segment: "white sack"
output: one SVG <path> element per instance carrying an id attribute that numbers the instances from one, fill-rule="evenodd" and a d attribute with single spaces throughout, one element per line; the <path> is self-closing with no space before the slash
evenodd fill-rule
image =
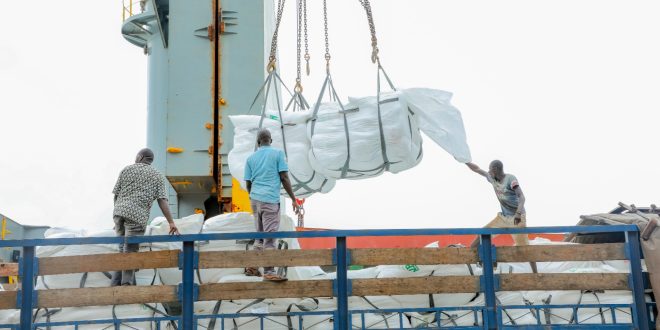
<path id="1" fill-rule="evenodd" d="M 471 161 L 471 156 L 462 119 L 461 113 L 450 102 L 452 94 L 445 91 L 426 88 L 401 89 L 402 96 L 411 110 L 417 117 L 419 129 L 458 161 L 462 163 L 466 163 Z"/>
<path id="2" fill-rule="evenodd" d="M 287 144 L 285 149 L 280 120 L 274 114 L 264 118 L 262 126 L 270 131 L 273 142 L 271 146 L 286 152 L 289 175 L 294 193 L 299 198 L 306 198 L 316 192 L 327 193 L 335 186 L 335 181 L 324 176 L 313 169 L 308 158 L 310 146 L 306 131 L 306 122 L 309 115 L 309 111 L 283 112 L 284 136 Z M 249 156 L 254 153 L 261 116 L 239 115 L 229 117 L 235 127 L 234 136 L 234 145 L 228 156 L 230 174 L 240 182 L 242 188 L 246 189 L 244 177 L 245 164 Z M 281 196 L 287 196 L 285 190 L 281 189 Z"/>
<path id="3" fill-rule="evenodd" d="M 165 312 L 161 304 L 147 304 L 158 311 L 158 313 L 142 304 L 135 304 L 133 305 L 97 306 L 76 308 L 72 307 L 68 308 L 49 309 L 48 312 L 52 312 L 49 321 L 56 322 L 94 320 L 113 320 L 113 311 L 118 319 L 133 318 L 142 318 L 163 316 Z M 118 329 L 155 329 L 155 322 L 127 322 L 121 324 Z M 101 324 L 82 325 L 77 328 L 81 329 L 114 329 L 113 323 Z M 35 320 L 35 323 L 47 322 L 46 310 L 40 309 Z M 173 329 L 165 322 L 161 322 L 161 329 Z M 19 323 L 20 313 L 16 312 L 13 317 L 15 322 Z M 56 329 L 68 328 L 66 327 L 52 327 Z M 36 329 L 46 329 L 46 327 Z"/>
<path id="4" fill-rule="evenodd" d="M 363 179 L 380 175 L 385 171 L 396 173 L 412 168 L 422 160 L 421 138 L 416 119 L 408 107 L 400 92 L 389 92 L 380 94 L 380 109 L 383 139 L 381 144 L 381 129 L 379 124 L 377 100 L 375 96 L 353 99 L 344 106 L 344 113 L 338 103 L 320 103 L 315 120 L 308 122 L 308 134 L 312 148 L 308 156 L 313 168 L 331 178 Z M 385 157 L 389 163 L 385 164 Z"/>

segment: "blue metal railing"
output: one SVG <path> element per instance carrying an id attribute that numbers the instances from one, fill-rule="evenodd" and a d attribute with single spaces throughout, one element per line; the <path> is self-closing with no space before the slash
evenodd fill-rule
<path id="1" fill-rule="evenodd" d="M 492 244 L 492 236 L 502 234 L 559 233 L 591 233 L 624 232 L 626 239 L 626 255 L 630 263 L 629 285 L 633 295 L 633 304 L 598 304 L 602 309 L 630 308 L 633 324 L 617 324 L 615 316 L 612 324 L 587 325 L 592 329 L 647 329 L 650 325 L 650 309 L 645 300 L 638 227 L 631 225 L 614 226 L 584 226 L 512 228 L 423 229 L 346 230 L 262 233 L 227 233 L 172 236 L 104 237 L 13 240 L 0 241 L 0 247 L 22 247 L 23 254 L 19 262 L 19 274 L 24 279 L 18 294 L 18 306 L 20 310 L 20 325 L 0 325 L 0 328 L 21 329 L 33 329 L 46 326 L 65 325 L 76 327 L 87 324 L 116 324 L 125 322 L 149 320 L 155 322 L 157 330 L 162 322 L 177 321 L 180 329 L 195 329 L 199 319 L 224 319 L 244 317 L 258 317 L 263 324 L 264 314 L 239 314 L 195 315 L 194 310 L 198 287 L 194 282 L 194 274 L 198 262 L 194 246 L 196 241 L 258 239 L 269 238 L 336 238 L 334 258 L 337 269 L 337 277 L 334 284 L 337 309 L 331 312 L 291 312 L 285 314 L 299 317 L 300 324 L 302 315 L 324 314 L 332 317 L 335 329 L 365 328 L 365 324 L 353 324 L 353 316 L 358 314 L 363 321 L 365 314 L 391 313 L 402 319 L 405 313 L 419 312 L 440 313 L 455 310 L 470 311 L 474 314 L 475 326 L 467 327 L 449 327 L 453 329 L 488 329 L 565 328 L 578 329 L 586 326 L 580 324 L 558 325 L 507 325 L 502 323 L 502 309 L 532 309 L 538 311 L 549 306 L 498 306 L 496 298 L 496 277 L 493 271 L 496 253 L 496 249 Z M 182 282 L 179 287 L 182 312 L 180 317 L 155 317 L 151 318 L 75 321 L 67 322 L 33 323 L 32 311 L 36 304 L 38 291 L 35 290 L 33 280 L 38 273 L 38 263 L 35 254 L 35 246 L 135 243 L 152 243 L 156 242 L 182 242 Z M 484 306 L 428 308 L 415 309 L 409 308 L 390 310 L 349 310 L 348 298 L 351 294 L 351 283 L 347 275 L 350 258 L 347 242 L 347 237 L 400 236 L 413 236 L 417 235 L 478 235 L 480 244 L 478 250 L 483 269 L 480 288 L 485 298 Z M 558 308 L 584 308 L 585 305 L 552 305 Z M 482 321 L 479 325 L 479 315 Z"/>

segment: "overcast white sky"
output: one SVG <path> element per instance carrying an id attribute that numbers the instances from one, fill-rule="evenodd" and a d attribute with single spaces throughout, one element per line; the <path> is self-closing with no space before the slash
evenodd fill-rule
<path id="1" fill-rule="evenodd" d="M 418 86 L 442 89 L 455 93 L 453 102 L 462 112 L 474 161 L 484 168 L 494 157 L 503 160 L 507 172 L 516 174 L 527 197 L 528 222 L 530 226 L 575 224 L 581 214 L 609 211 L 619 201 L 641 205 L 660 202 L 658 195 L 660 157 L 657 151 L 660 92 L 660 2 L 629 0 L 466 1 L 462 0 L 372 0 L 383 64 L 396 84 L 407 87 Z M 131 162 L 146 140 L 146 56 L 120 36 L 121 1 L 95 1 L 73 6 L 54 1 L 6 1 L 0 26 L 0 212 L 24 224 L 97 228 L 111 228 L 112 187 L 121 168 Z M 331 193 L 308 199 L 306 224 L 311 227 L 346 228 L 478 227 L 492 218 L 499 208 L 491 186 L 427 139 L 424 144 L 424 161 L 414 169 L 395 175 L 388 174 L 366 181 L 340 181 Z M 329 0 L 333 76 L 341 95 L 372 95 L 375 90 L 375 70 L 369 60 L 369 37 L 363 13 L 355 0 Z M 304 82 L 310 100 L 321 83 L 322 34 L 318 0 L 310 0 L 311 45 L 315 76 Z M 284 73 L 293 69 L 294 24 L 291 7 L 285 17 L 280 57 Z"/>

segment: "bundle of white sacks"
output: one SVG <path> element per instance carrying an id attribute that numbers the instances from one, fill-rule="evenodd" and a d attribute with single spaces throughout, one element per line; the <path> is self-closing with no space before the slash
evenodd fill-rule
<path id="1" fill-rule="evenodd" d="M 287 329 L 290 323 L 295 329 L 302 322 L 304 329 L 333 329 L 332 310 L 336 309 L 336 298 L 309 297 L 298 299 L 240 300 L 196 302 L 195 309 L 197 314 L 259 314 L 306 311 L 329 312 L 323 315 L 291 316 L 264 316 L 264 329 Z M 366 310 L 457 306 L 478 307 L 483 305 L 483 295 L 475 293 L 450 294 L 350 297 L 349 308 L 353 310 Z M 519 305 L 616 303 L 627 304 L 633 302 L 629 291 L 582 292 L 578 291 L 498 292 L 497 297 L 501 305 Z M 381 313 L 365 314 L 364 323 L 367 328 L 396 328 L 438 326 L 468 326 L 481 321 L 481 315 L 467 309 L 441 313 L 407 313 L 401 319 L 397 313 Z M 160 304 L 57 309 L 35 311 L 36 322 L 124 318 L 151 317 L 166 313 Z M 349 271 L 348 278 L 391 278 L 437 276 L 481 275 L 481 268 L 473 264 L 454 265 L 387 265 Z M 248 232 L 254 230 L 253 217 L 247 213 L 234 213 L 217 216 L 204 222 L 201 214 L 175 220 L 180 231 L 185 234 L 206 233 Z M 106 273 L 91 273 L 38 277 L 37 289 L 56 288 L 103 287 L 111 285 Z M 536 324 L 539 317 L 542 323 L 565 324 L 573 320 L 571 309 L 546 309 L 537 314 L 528 309 L 508 309 L 503 314 L 505 324 Z M 539 272 L 555 273 L 597 272 L 602 273 L 629 272 L 627 262 L 564 262 L 560 263 L 538 263 Z M 85 246 L 46 247 L 37 249 L 38 257 L 110 253 L 118 251 L 116 245 L 89 245 Z M 201 271 L 196 280 L 202 283 L 262 281 L 260 277 L 246 277 L 241 269 L 208 269 Z M 181 280 L 179 269 L 139 270 L 137 279 L 138 285 L 177 285 Z M 224 327 L 245 330 L 260 329 L 260 317 L 247 315 L 239 318 L 212 321 L 208 319 L 200 320 L 200 328 L 221 329 L 224 321 Z M 292 280 L 335 279 L 336 273 L 326 273 L 319 267 L 289 267 L 287 276 Z M 605 309 L 578 308 L 577 318 L 579 323 L 612 323 L 611 312 Z M 203 242 L 196 247 L 200 251 L 245 250 L 246 244 L 232 240 Z M 112 231 L 89 232 L 66 230 L 51 230 L 45 234 L 49 238 L 62 237 L 112 236 Z M 496 273 L 516 273 L 531 272 L 529 265 L 524 263 L 499 263 Z M 149 225 L 145 235 L 166 235 L 168 227 L 164 219 L 158 218 Z M 141 246 L 142 251 L 153 250 L 180 249 L 180 243 L 154 243 Z M 19 312 L 0 312 L 0 324 L 19 322 Z M 630 309 L 619 309 L 614 312 L 618 323 L 631 322 Z M 122 329 L 151 329 L 155 324 L 148 322 L 121 325 Z M 293 220 L 283 215 L 280 231 L 293 231 Z M 300 249 L 297 239 L 287 239 L 288 248 Z M 353 325 L 361 326 L 362 320 L 360 314 L 353 314 Z M 536 238 L 530 244 L 560 244 Z M 426 247 L 438 248 L 437 242 Z M 99 325 L 87 327 L 95 329 Z"/>
<path id="2" fill-rule="evenodd" d="M 296 196 L 307 197 L 317 192 L 325 193 L 331 190 L 338 179 L 363 179 L 377 176 L 387 171 L 396 173 L 415 167 L 423 159 L 421 131 L 460 162 L 469 162 L 471 157 L 460 112 L 450 104 L 451 93 L 432 89 L 414 88 L 380 94 L 380 103 L 376 97 L 352 98 L 344 105 L 335 102 L 319 104 L 318 109 L 294 112 L 277 112 L 269 109 L 263 117 L 246 115 L 229 116 L 235 127 L 234 146 L 229 155 L 230 172 L 245 188 L 244 177 L 245 162 L 256 148 L 256 134 L 260 127 L 269 129 L 273 139 L 273 146 L 286 151 L 292 183 Z"/>

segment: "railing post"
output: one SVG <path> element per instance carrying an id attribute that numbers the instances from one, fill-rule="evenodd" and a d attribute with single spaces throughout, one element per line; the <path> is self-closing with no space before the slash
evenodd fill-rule
<path id="1" fill-rule="evenodd" d="M 645 329 L 649 326 L 648 311 L 645 299 L 643 277 L 641 263 L 641 258 L 639 238 L 639 231 L 626 231 L 626 242 L 628 249 L 628 255 L 631 269 L 630 278 L 630 287 L 633 292 L 633 320 L 636 329 Z"/>
<path id="2" fill-rule="evenodd" d="M 483 316 L 484 329 L 497 329 L 496 297 L 495 292 L 495 282 L 493 268 L 494 268 L 492 243 L 490 234 L 480 234 L 479 254 L 482 262 L 483 270 L 481 285 L 482 285 L 481 289 L 484 293 L 485 297 L 485 312 Z"/>
<path id="3" fill-rule="evenodd" d="M 25 330 L 32 330 L 32 312 L 34 304 L 33 298 L 34 296 L 34 281 L 35 271 L 34 267 L 35 263 L 35 246 L 23 246 L 23 255 L 19 267 L 21 267 L 21 278 L 22 284 L 20 293 L 20 329 Z"/>
<path id="4" fill-rule="evenodd" d="M 182 284 L 179 289 L 182 291 L 180 294 L 182 302 L 182 322 L 181 329 L 186 330 L 194 330 L 194 309 L 195 293 L 194 272 L 195 260 L 194 241 L 183 241 Z"/>
<path id="5" fill-rule="evenodd" d="M 336 242 L 337 274 L 336 278 L 337 292 L 337 301 L 338 317 L 336 329 L 343 330 L 349 329 L 348 310 L 348 281 L 347 274 L 348 266 L 346 237 L 337 237 Z"/>

